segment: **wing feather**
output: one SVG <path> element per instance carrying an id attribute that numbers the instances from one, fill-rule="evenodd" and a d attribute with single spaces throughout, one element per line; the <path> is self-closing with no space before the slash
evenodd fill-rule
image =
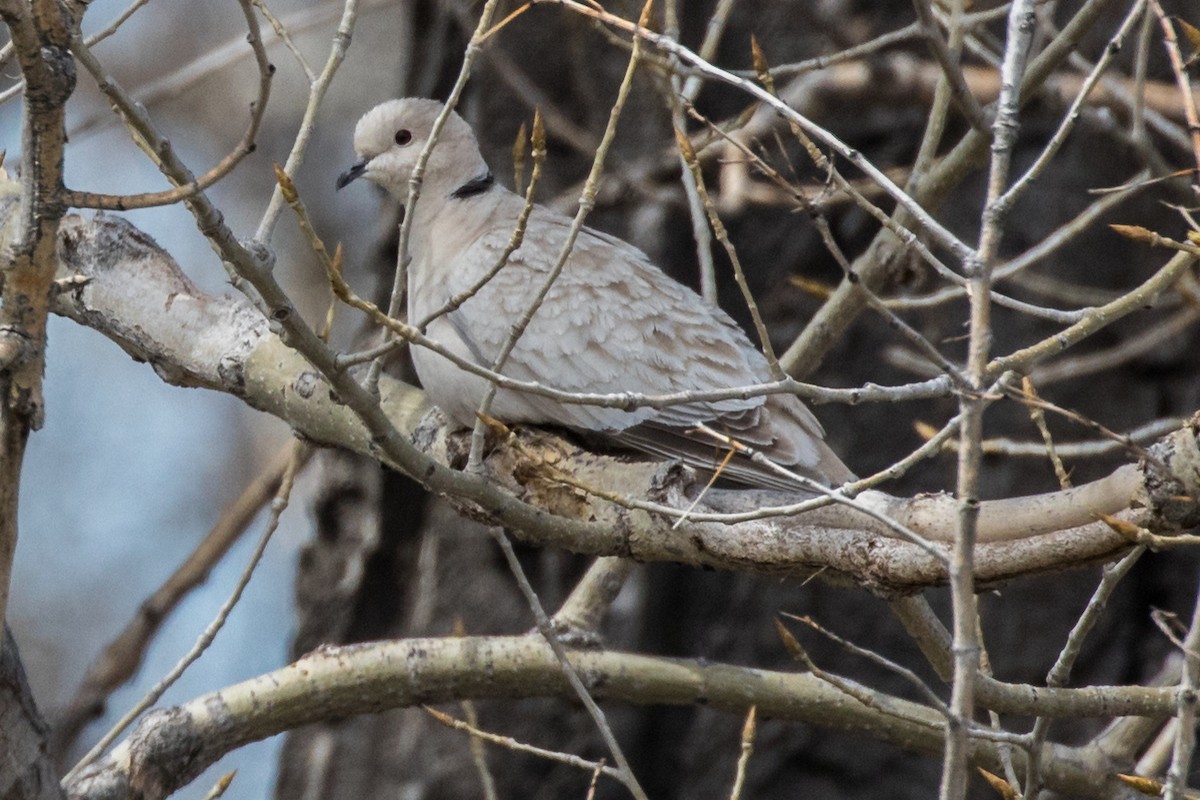
<path id="1" fill-rule="evenodd" d="M 662 394 L 708 391 L 756 384 L 770 379 L 766 360 L 726 313 L 661 272 L 641 251 L 616 238 L 586 228 L 581 231 L 567 263 L 501 370 L 510 377 L 572 392 Z M 661 456 L 682 457 L 695 466 L 710 467 L 724 455 L 693 428 L 699 424 L 709 425 L 817 478 L 842 480 L 850 473 L 824 444 L 822 427 L 798 398 L 782 395 L 684 403 L 659 409 L 623 409 L 563 403 L 532 394 L 501 389 L 493 402 L 492 414 L 505 421 L 551 424 L 610 436 L 616 440 Z M 448 316 L 445 325 L 472 359 L 490 366 L 545 281 L 569 232 L 569 219 L 550 211 L 535 207 L 522 245 L 490 282 Z M 472 286 L 492 268 L 508 244 L 512 231 L 507 224 L 486 230 L 456 256 L 440 293 L 421 287 L 430 309 L 411 309 L 417 317 Z M 481 379 L 439 380 L 453 389 L 432 400 L 467 425 L 487 386 Z M 746 460 L 728 473 L 734 478 L 759 485 L 776 485 L 779 479 Z M 519 198 L 512 196 L 495 211 L 496 219 L 515 220 L 520 210 Z M 425 370 L 434 369 L 427 354 L 416 361 L 426 385 Z"/>

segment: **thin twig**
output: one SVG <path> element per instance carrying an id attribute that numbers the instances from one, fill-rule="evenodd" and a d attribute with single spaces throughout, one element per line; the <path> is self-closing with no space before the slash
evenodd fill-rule
<path id="1" fill-rule="evenodd" d="M 1093 458 L 1108 455 L 1118 451 L 1130 451 L 1130 443 L 1137 445 L 1146 444 L 1185 425 L 1187 421 L 1180 418 L 1166 418 L 1152 421 L 1112 437 L 1087 441 L 1067 442 L 1055 442 L 1055 451 L 1060 457 L 1081 458 Z M 1015 441 L 1005 438 L 984 439 L 982 446 L 985 454 L 1012 457 L 1028 457 L 1045 458 L 1047 454 L 1045 441 Z M 943 442 L 943 448 L 949 452 L 957 452 L 959 445 L 956 440 Z"/>
<path id="2" fill-rule="evenodd" d="M 1197 167 L 1196 176 L 1193 180 L 1193 186 L 1200 185 L 1200 119 L 1190 85 L 1187 70 L 1180 52 L 1174 25 L 1157 0 L 1150 0 L 1150 6 L 1158 18 L 1164 34 L 1164 43 L 1179 89 L 1191 142 L 1193 157 Z"/>
<path id="3" fill-rule="evenodd" d="M 135 133 L 135 138 L 154 153 L 153 159 L 160 170 L 171 182 L 184 187 L 196 184 L 197 178 L 178 156 L 167 138 L 160 133 L 142 105 L 134 101 L 125 90 L 108 76 L 102 65 L 79 38 L 72 40 L 72 52 L 97 82 L 98 87 L 120 113 L 126 124 Z M 265 314 L 270 315 L 271 310 L 248 290 L 250 283 L 238 269 L 239 264 L 261 264 L 270 257 L 260 251 L 250 252 L 238 239 L 202 189 L 187 197 L 185 204 L 193 216 L 200 231 L 221 255 L 232 285 L 247 296 Z M 261 108 L 266 106 L 266 91 L 269 87 L 270 66 L 260 45 L 252 47 L 259 69 L 260 78 Z M 252 43 L 260 43 L 257 20 L 248 0 L 240 0 L 249 31 L 248 38 Z"/>
<path id="4" fill-rule="evenodd" d="M 470 76 L 474 63 L 482 48 L 484 34 L 490 27 L 497 5 L 497 0 L 486 0 L 477 25 L 465 51 L 459 73 L 444 106 L 435 119 L 427 141 L 417 159 L 410 177 L 408 194 L 404 203 L 405 213 L 400 229 L 397 265 L 387 307 L 387 316 L 394 318 L 398 316 L 407 286 L 408 269 L 412 259 L 410 244 L 413 222 L 417 216 L 415 205 L 419 200 L 425 171 L 428 161 L 446 123 L 455 109 Z M 364 384 L 371 393 L 377 392 L 377 383 L 382 370 L 382 360 L 377 360 L 371 364 Z"/>
<path id="5" fill-rule="evenodd" d="M 1065 358 L 1037 367 L 1031 374 L 1031 378 L 1043 386 L 1109 371 L 1125 364 L 1135 363 L 1165 343 L 1175 340 L 1200 323 L 1200 307 L 1188 305 L 1172 315 L 1138 331 L 1128 338 L 1106 349 L 1069 358 Z"/>
<path id="6" fill-rule="evenodd" d="M 246 39 L 254 54 L 259 76 L 257 97 L 250 105 L 250 119 L 244 134 L 232 150 L 207 172 L 198 177 L 193 177 L 169 190 L 131 195 L 113 195 L 79 191 L 65 190 L 62 201 L 67 206 L 108 210 L 128 210 L 168 205 L 191 199 L 227 176 L 245 157 L 254 152 L 256 138 L 266 109 L 274 69 L 269 62 L 251 10 L 246 4 L 252 0 L 241 0 L 249 29 Z M 115 87 L 114 79 L 103 71 L 89 47 L 80 36 L 75 36 L 71 45 L 73 53 L 82 61 L 91 61 L 88 67 L 97 78 L 103 92 Z M 125 122 L 136 142 L 167 177 L 174 182 L 174 177 L 163 161 L 163 156 L 153 142 L 142 137 L 142 127 L 134 125 L 125 109 L 120 109 Z"/>
<path id="7" fill-rule="evenodd" d="M 755 706 L 751 706 L 746 716 L 741 735 L 741 744 L 735 773 L 735 777 L 730 796 L 730 800 L 740 800 L 745 783 L 747 768 L 753 750 L 757 729 L 757 710 Z"/>
<path id="8" fill-rule="evenodd" d="M 1035 395 L 1028 394 L 1027 391 L 1010 388 L 1005 390 L 1008 395 L 1028 406 L 1035 406 L 1041 409 L 1050 411 L 1124 446 L 1131 455 L 1144 460 L 1162 470 L 1165 474 L 1170 472 L 1169 468 L 1147 450 L 1128 436 L 1114 431 L 1095 420 L 1080 413 L 1063 407 Z"/>
<path id="9" fill-rule="evenodd" d="M 1196 743 L 1195 725 L 1198 699 L 1197 693 L 1200 688 L 1200 597 L 1198 595 L 1191 622 L 1181 645 L 1184 661 L 1181 679 L 1178 688 L 1176 718 L 1178 722 L 1170 766 L 1167 773 L 1163 797 L 1167 800 L 1178 800 L 1185 797 L 1188 777 Z"/>
<path id="10" fill-rule="evenodd" d="M 987 132 L 987 118 L 977 99 L 968 86 L 962 73 L 957 54 L 942 36 L 933 14 L 932 4 L 926 0 L 913 0 L 913 5 L 924 37 L 940 67 L 950 90 L 950 97 L 972 127 L 982 132 Z"/>
<path id="11" fill-rule="evenodd" d="M 452 297 L 442 306 L 416 322 L 416 328 L 423 333 L 433 321 L 455 311 L 464 303 L 476 295 L 507 265 L 510 258 L 522 245 L 528 221 L 535 204 L 534 200 L 541 176 L 547 153 L 545 132 L 540 110 L 535 113 L 531 136 L 533 165 L 529 182 L 525 191 L 525 202 L 516 222 L 508 243 L 496 260 L 495 264 L 478 280 L 464 291 Z"/>
<path id="12" fill-rule="evenodd" d="M 438 722 L 452 729 L 468 733 L 472 738 L 487 742 L 517 752 L 527 754 L 580 769 L 599 773 L 618 780 L 622 777 L 619 771 L 600 762 L 587 760 L 575 755 L 558 751 L 548 750 L 524 743 L 509 737 L 499 735 L 480 729 L 477 725 L 462 721 L 429 706 L 422 706 L 424 710 Z"/>
<path id="13" fill-rule="evenodd" d="M 268 23 L 276 35 L 285 46 L 299 65 L 310 85 L 316 81 L 317 77 L 305 57 L 293 40 L 285 24 L 272 13 L 264 0 L 250 0 Z"/>
<path id="14" fill-rule="evenodd" d="M 1066 489 L 1070 488 L 1072 484 L 1068 473 L 1062 461 L 1051 433 L 1045 419 L 1044 408 L 1034 403 L 1028 403 L 1027 409 L 1032 422 L 1038 430 L 1043 440 L 1046 455 L 1051 463 L 1061 488 Z M 1022 392 L 1026 397 L 1037 398 L 1037 394 L 1034 382 L 1026 375 L 1022 380 Z"/>
<path id="15" fill-rule="evenodd" d="M 912 722 L 917 721 L 913 715 L 900 710 L 893 696 L 871 689 L 851 680 L 825 670 L 815 663 L 793 635 L 776 619 L 776 628 L 788 652 L 817 678 L 866 706 L 897 719 Z M 785 615 L 812 626 L 844 647 L 877 663 L 886 669 L 897 671 L 901 677 L 923 684 L 916 675 L 906 668 L 868 649 L 859 647 L 818 626 L 811 619 Z M 1008 745 L 1021 743 L 1021 737 L 1004 731 L 997 731 L 971 723 L 967 727 L 967 735 L 973 739 L 1002 743 Z M 950 720 L 949 708 L 926 687 L 923 693 L 929 701 L 932 707 L 943 719 L 938 721 L 928 720 L 925 724 L 942 732 L 947 731 Z"/>
<path id="16" fill-rule="evenodd" d="M 1105 192 L 1076 216 L 1045 237 L 1042 241 L 1006 262 L 997 265 L 992 273 L 994 281 L 1010 279 L 1052 255 L 1084 234 L 1092 232 L 1094 222 L 1126 200 L 1152 185 L 1149 170 L 1142 170 L 1121 187 Z M 931 307 L 965 296 L 964 288 L 952 286 L 922 296 L 889 298 L 885 301 L 889 307 L 898 310 L 913 310 Z M 1098 300 L 1077 289 L 1062 295 L 1063 301 L 1092 306 L 1112 301 L 1111 293 Z M 1023 288 L 1036 290 L 1037 286 L 1022 282 Z"/>
<path id="17" fill-rule="evenodd" d="M 1044 172 L 1062 147 L 1073 128 L 1080 109 L 1121 47 L 1126 36 L 1138 20 L 1146 0 L 1136 0 L 1107 46 L 1101 58 L 1097 60 L 1065 114 L 1058 128 L 1033 163 L 1003 194 L 999 201 L 1003 207 L 1011 207 L 1033 184 Z"/>
<path id="18" fill-rule="evenodd" d="M 1145 308 L 1147 302 L 1169 289 L 1191 266 L 1198 257 L 1185 249 L 1178 253 L 1153 275 L 1141 284 L 1108 304 L 1087 310 L 1078 322 L 1038 342 L 1003 356 L 995 357 L 987 368 L 988 376 L 994 376 L 1010 370 L 1026 371 L 1034 364 L 1059 353 L 1133 312 Z"/>
<path id="19" fill-rule="evenodd" d="M 1104 567 L 1100 582 L 1072 628 L 1054 664 L 1047 674 L 1046 685 L 1050 687 L 1061 687 L 1066 685 L 1087 635 L 1093 630 L 1115 589 L 1144 553 L 1147 548 L 1140 546 L 1134 548 L 1118 562 Z M 1043 782 L 1041 771 L 1041 758 L 1051 720 L 1045 717 L 1038 717 L 1030 733 L 1025 783 L 1025 792 L 1027 797 L 1037 797 Z"/>
<path id="20" fill-rule="evenodd" d="M 1149 144 L 1146 129 L 1146 122 L 1143 114 L 1145 103 L 1145 89 L 1147 82 L 1150 51 L 1152 39 L 1154 16 L 1148 5 L 1143 8 L 1142 24 L 1138 38 L 1137 48 L 1134 59 L 1133 90 L 1133 104 L 1131 109 L 1130 130 L 1130 140 L 1144 144 Z"/>
<path id="21" fill-rule="evenodd" d="M 302 119 L 282 170 L 290 177 L 295 175 L 303 164 L 315 125 L 315 119 L 330 85 L 345 57 L 359 11 L 358 0 L 345 0 L 341 16 L 330 46 L 329 54 L 319 76 L 313 77 L 306 63 L 302 62 L 309 77 L 309 92 Z M 270 240 L 284 201 L 278 185 L 273 192 L 271 198 L 255 233 L 255 240 L 263 244 Z M 270 16 L 266 16 L 273 26 L 278 25 L 277 34 L 291 46 L 281 22 Z M 253 0 L 266 15 L 266 9 L 261 0 Z"/>
<path id="22" fill-rule="evenodd" d="M 87 43 L 90 48 L 116 33 L 123 24 L 139 10 L 149 2 L 149 0 L 133 0 L 128 7 L 115 18 L 108 26 L 88 37 Z M 2 52 L 0 52 L 0 65 L 6 60 Z M 7 44 L 5 49 L 11 47 Z"/>
<path id="23" fill-rule="evenodd" d="M 637 800 L 649 800 L 634 775 L 602 711 L 591 696 L 568 657 L 566 650 L 555 631 L 536 593 L 529 582 L 506 534 L 502 528 L 491 528 L 490 532 L 499 546 L 512 573 L 534 616 L 538 630 L 552 650 L 572 688 L 589 713 L 615 761 L 619 779 Z"/>
<path id="24" fill-rule="evenodd" d="M 966 797 L 969 743 L 966 731 L 975 710 L 974 683 L 978 671 L 981 647 L 977 634 L 978 605 L 975 593 L 974 570 L 982 460 L 982 417 L 985 405 L 982 393 L 986 383 L 991 340 L 991 274 L 1002 233 L 1006 209 L 1001 200 L 1008 175 L 1017 130 L 1020 90 L 1026 69 L 1029 43 L 1034 25 L 1034 0 L 1014 0 L 1008 16 L 1001 94 L 996 107 L 987 195 L 977 250 L 968 257 L 963 268 L 970 281 L 970 312 L 967 371 L 975 392 L 962 394 L 959 401 L 963 446 L 959 452 L 956 487 L 959 500 L 960 525 L 949 568 L 949 577 L 953 614 L 953 644 L 954 668 L 939 800 L 961 800 Z"/>
<path id="25" fill-rule="evenodd" d="M 484 800 L 498 800 L 498 793 L 494 776 L 487 763 L 486 754 L 482 737 L 472 735 L 468 741 L 473 763 L 480 778 Z M 469 700 L 464 700 L 460 704 L 466 718 L 466 724 L 473 731 L 479 731 L 479 723 L 478 714 L 474 703 Z"/>
<path id="26" fill-rule="evenodd" d="M 896 675 L 916 689 L 918 693 L 931 706 L 944 715 L 949 716 L 949 709 L 943 700 L 935 694 L 924 681 L 911 670 L 882 655 L 874 650 L 857 645 L 816 622 L 812 617 L 805 615 L 797 615 L 780 611 L 780 616 L 799 622 L 823 636 L 850 653 L 866 660 Z"/>
<path id="27" fill-rule="evenodd" d="M 893 46 L 904 44 L 919 38 L 923 35 L 922 28 L 917 21 L 903 27 L 878 36 L 864 43 L 827 55 L 819 56 L 804 61 L 780 65 L 771 68 L 772 75 L 777 78 L 791 77 L 805 73 L 825 69 L 836 64 L 859 60 L 874 55 Z M 1007 5 L 1002 5 L 998 7 L 962 16 L 962 28 L 973 28 L 1004 17 L 1007 13 Z M 754 72 L 746 70 L 740 70 L 733 73 L 743 77 L 754 77 Z"/>
<path id="28" fill-rule="evenodd" d="M 686 153 L 680 148 L 678 156 L 681 167 L 680 181 L 688 208 L 699 271 L 701 296 L 713 304 L 718 304 L 716 272 L 712 249 L 712 236 L 705 217 L 705 209 L 697 187 L 698 177 L 688 162 Z M 684 130 L 685 123 L 683 102 L 686 98 L 677 56 L 671 55 L 668 63 L 671 67 L 666 101 L 671 114 L 672 124 L 676 131 Z M 666 0 L 664 7 L 664 34 L 678 42 L 680 36 L 678 10 L 679 0 Z M 698 91 L 700 83 L 696 75 L 688 79 Z"/>
<path id="29" fill-rule="evenodd" d="M 782 380 L 787 377 L 780 366 L 770 341 L 769 332 L 748 284 L 741 262 L 705 186 L 699 162 L 689 140 L 680 128 L 675 128 L 676 140 L 687 171 L 692 175 L 695 191 L 714 234 L 724 249 L 733 267 L 734 277 L 749 311 L 773 380 Z"/>
<path id="30" fill-rule="evenodd" d="M 633 50 L 614 102 L 611 107 L 607 125 L 594 158 L 579 201 L 579 208 L 570 225 L 556 260 L 520 318 L 516 321 L 493 361 L 491 370 L 499 373 L 566 266 L 585 221 L 594 205 L 598 182 L 610 147 L 615 138 L 617 125 L 632 86 L 632 80 L 638 68 L 641 40 L 635 38 Z M 467 470 L 474 471 L 481 465 L 483 448 L 486 440 L 486 426 L 483 420 L 488 416 L 498 386 L 493 382 L 488 386 L 477 412 L 478 418 L 473 430 Z M 646 0 L 638 25 L 645 25 L 648 21 L 652 0 Z"/>
<path id="31" fill-rule="evenodd" d="M 711 61 L 715 55 L 721 39 L 727 27 L 736 0 L 718 0 L 706 25 L 704 37 L 698 51 L 698 56 L 707 61 Z M 679 94 L 686 103 L 693 102 L 703 86 L 703 78 L 696 73 L 688 77 Z"/>

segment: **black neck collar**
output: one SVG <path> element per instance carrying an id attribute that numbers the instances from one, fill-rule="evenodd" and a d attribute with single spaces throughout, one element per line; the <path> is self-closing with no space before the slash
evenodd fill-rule
<path id="1" fill-rule="evenodd" d="M 451 194 L 451 198 L 456 199 L 463 199 L 475 196 L 489 191 L 495 183 L 494 177 L 491 171 L 489 170 L 483 174 L 470 180 L 455 190 Z"/>

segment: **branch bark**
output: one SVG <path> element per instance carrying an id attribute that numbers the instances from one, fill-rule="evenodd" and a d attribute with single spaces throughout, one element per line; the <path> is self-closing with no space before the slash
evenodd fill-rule
<path id="1" fill-rule="evenodd" d="M 0 797 L 24 800 L 59 800 L 63 796 L 48 748 L 49 728 L 37 710 L 25 675 L 14 639 L 6 628 L 0 642 L 0 745 Z"/>
<path id="2" fill-rule="evenodd" d="M 890 538 L 879 522 L 836 505 L 790 516 L 761 515 L 759 509 L 796 499 L 780 493 L 713 492 L 696 511 L 696 517 L 676 527 L 663 515 L 619 505 L 561 483 L 560 475 L 609 493 L 678 506 L 686 503 L 687 481 L 659 465 L 592 453 L 548 433 L 521 431 L 516 446 L 500 445 L 488 459 L 489 476 L 468 475 L 446 466 L 464 453 L 462 442 L 430 410 L 420 390 L 385 377 L 379 384 L 385 414 L 424 453 L 422 471 L 412 476 L 439 494 L 456 495 L 459 508 L 494 524 L 506 525 L 523 541 L 586 553 L 782 575 L 805 575 L 815 571 L 887 592 L 907 592 L 946 581 L 943 563 L 916 545 Z M 318 444 L 342 447 L 380 459 L 378 451 L 358 417 L 337 400 L 316 370 L 272 331 L 275 325 L 244 300 L 202 294 L 155 242 L 121 219 L 100 215 L 91 220 L 73 216 L 64 220 L 60 248 L 60 276 L 78 278 L 56 298 L 55 310 L 103 333 L 172 384 L 224 391 L 289 423 L 301 435 Z M 1194 521 L 1194 504 L 1180 500 L 1197 494 L 1164 476 L 1147 483 L 1142 469 L 1130 466 L 1095 484 L 1067 492 L 983 504 L 976 576 L 982 586 L 1018 576 L 1109 559 L 1126 550 L 1131 542 L 1096 516 L 1116 513 L 1134 525 L 1168 533 Z M 942 494 L 901 500 L 874 491 L 859 499 L 938 543 L 953 540 L 954 500 Z M 1186 429 L 1164 444 L 1159 461 L 1180 463 L 1171 473 L 1187 477 L 1197 450 L 1194 434 Z M 742 513 L 735 525 L 712 517 L 713 512 Z M 1171 507 L 1170 521 L 1157 513 Z"/>
<path id="3" fill-rule="evenodd" d="M 405 640 L 322 648 L 288 666 L 175 707 L 151 712 L 126 740 L 67 787 L 71 800 L 159 800 L 186 783 L 231 749 L 310 722 L 413 705 L 472 698 L 574 697 L 551 648 L 536 634 L 517 637 L 465 637 Z M 783 673 L 736 666 L 605 651 L 571 650 L 570 660 L 597 699 L 641 704 L 700 705 L 742 714 L 753 704 L 761 715 L 866 733 L 919 753 L 940 753 L 945 719 L 935 709 L 879 694 L 876 706 L 865 704 L 811 673 Z M 1119 783 L 1112 765 L 1083 749 L 1048 743 L 1042 747 L 1047 787 L 1061 792 L 1094 796 L 1118 796 Z M 1169 714 L 1175 701 L 1172 689 L 1132 689 L 1146 701 L 1139 705 L 1117 703 L 1120 687 L 1094 687 L 1084 690 L 1036 690 L 1025 696 L 1051 702 L 1075 695 L 1056 710 L 1074 716 L 1117 713 Z M 973 737 L 967 755 L 972 763 L 996 771 L 1000 762 L 997 742 Z M 1029 714 L 1028 704 L 1001 704 L 996 707 Z M 1017 750 L 1013 761 L 1023 768 L 1026 754 Z"/>
<path id="4" fill-rule="evenodd" d="M 41 427 L 43 412 L 41 384 L 44 364 L 45 332 L 51 284 L 54 276 L 57 229 L 64 210 L 59 200 L 62 186 L 65 104 L 75 85 L 74 63 L 67 50 L 69 27 L 65 12 L 54 0 L 38 0 L 28 3 L 6 0 L 0 4 L 0 16 L 6 24 L 27 86 L 22 135 L 22 171 L 24 178 L 18 189 L 4 188 L 8 207 L 19 206 L 4 227 L 11 232 L 10 249 L 0 264 L 0 454 L 0 623 L 5 619 L 12 562 L 16 547 L 18 492 L 25 446 L 30 431 Z"/>

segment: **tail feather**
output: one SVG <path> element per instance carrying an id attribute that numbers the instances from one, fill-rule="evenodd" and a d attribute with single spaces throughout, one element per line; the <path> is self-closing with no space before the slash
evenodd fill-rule
<path id="1" fill-rule="evenodd" d="M 650 422 L 608 435 L 617 443 L 663 458 L 676 458 L 691 467 L 710 473 L 715 472 L 728 455 L 728 448 L 716 442 L 710 437 L 696 430 L 660 426 Z M 804 483 L 738 452 L 721 470 L 722 477 L 750 487 L 793 492 L 800 491 L 812 492 Z M 812 439 L 818 457 L 810 464 L 789 464 L 775 461 L 780 467 L 823 485 L 834 487 L 855 479 L 853 474 L 822 439 Z"/>

